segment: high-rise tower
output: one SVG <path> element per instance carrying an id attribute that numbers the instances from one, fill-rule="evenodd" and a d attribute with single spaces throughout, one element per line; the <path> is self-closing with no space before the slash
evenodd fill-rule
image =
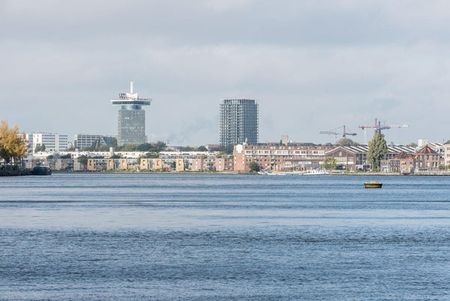
<path id="1" fill-rule="evenodd" d="M 133 82 L 130 82 L 130 93 L 120 93 L 118 99 L 111 100 L 112 105 L 120 105 L 120 108 L 118 112 L 118 134 L 117 139 L 118 145 L 125 145 L 129 144 L 136 145 L 142 144 L 147 142 L 145 131 L 145 112 L 142 107 L 150 105 L 152 99 L 146 98 L 140 98 L 138 94 L 133 91 Z"/>
<path id="2" fill-rule="evenodd" d="M 227 151 L 231 151 L 234 145 L 246 142 L 250 144 L 256 144 L 258 141 L 258 105 L 255 100 L 249 99 L 225 99 L 221 105 L 220 103 L 220 130 L 219 128 L 220 143 Z"/>

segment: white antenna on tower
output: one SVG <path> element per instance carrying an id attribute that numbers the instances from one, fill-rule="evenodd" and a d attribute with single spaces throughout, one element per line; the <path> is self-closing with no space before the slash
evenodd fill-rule
<path id="1" fill-rule="evenodd" d="M 130 94 L 133 94 L 133 81 L 130 81 Z"/>

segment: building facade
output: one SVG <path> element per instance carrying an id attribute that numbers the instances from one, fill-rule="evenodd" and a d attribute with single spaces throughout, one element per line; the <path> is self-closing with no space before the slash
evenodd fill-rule
<path id="1" fill-rule="evenodd" d="M 256 162 L 263 171 L 303 171 L 317 169 L 323 164 L 326 152 L 332 149 L 332 146 L 322 145 L 315 145 L 296 143 L 286 145 L 271 143 L 248 145 L 250 144 L 239 144 L 234 147 L 233 157 L 233 168 L 235 172 L 248 172 L 250 169 L 250 162 Z"/>
<path id="2" fill-rule="evenodd" d="M 450 144 L 447 144 L 443 145 L 444 149 L 444 155 L 443 153 L 444 161 L 444 165 L 448 167 L 450 166 Z"/>
<path id="3" fill-rule="evenodd" d="M 416 171 L 420 172 L 421 171 L 434 171 L 439 170 L 439 168 L 445 164 L 444 156 L 439 155 L 441 154 L 428 145 L 426 145 L 420 149 L 415 153 L 416 167 Z"/>
<path id="4" fill-rule="evenodd" d="M 68 146 L 68 135 L 57 134 L 53 133 L 33 133 L 32 138 L 32 149 L 34 154 L 37 146 L 44 147 L 46 152 L 62 152 L 67 150 Z"/>
<path id="5" fill-rule="evenodd" d="M 220 145 L 225 148 L 228 152 L 232 151 L 234 145 L 246 142 L 249 144 L 254 144 L 258 143 L 258 105 L 255 100 L 249 99 L 225 99 L 220 106 L 220 122 L 219 135 Z"/>
<path id="6" fill-rule="evenodd" d="M 117 141 L 118 145 L 139 145 L 147 142 L 145 128 L 145 112 L 142 106 L 150 106 L 151 100 L 147 98 L 140 98 L 138 94 L 133 92 L 133 81 L 130 84 L 130 93 L 119 93 L 119 99 L 111 100 L 112 104 L 121 106 L 118 112 L 118 130 Z"/>

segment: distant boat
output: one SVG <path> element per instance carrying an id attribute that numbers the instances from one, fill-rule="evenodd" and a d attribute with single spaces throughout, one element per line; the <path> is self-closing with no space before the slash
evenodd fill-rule
<path id="1" fill-rule="evenodd" d="M 265 175 L 278 176 L 285 175 L 287 174 L 283 172 L 279 172 L 265 171 L 259 171 L 258 174 L 261 175 Z"/>
<path id="2" fill-rule="evenodd" d="M 51 175 L 52 173 L 51 169 L 48 167 L 41 166 L 37 166 L 33 168 L 31 172 L 31 175 Z"/>
<path id="3" fill-rule="evenodd" d="M 382 186 L 383 184 L 379 182 L 371 181 L 369 182 L 365 182 L 364 184 L 364 188 L 368 189 L 375 188 L 382 188 Z"/>

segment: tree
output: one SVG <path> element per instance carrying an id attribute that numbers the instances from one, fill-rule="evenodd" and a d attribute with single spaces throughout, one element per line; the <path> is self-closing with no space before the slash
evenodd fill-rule
<path id="1" fill-rule="evenodd" d="M 80 156 L 77 159 L 80 164 L 85 166 L 86 164 L 87 166 L 88 158 L 88 157 L 84 155 Z"/>
<path id="2" fill-rule="evenodd" d="M 259 172 L 261 169 L 260 165 L 256 162 L 252 161 L 251 163 L 250 161 L 249 167 L 251 172 Z"/>
<path id="3" fill-rule="evenodd" d="M 372 139 L 369 143 L 368 148 L 367 158 L 368 162 L 372 165 L 372 170 L 377 171 L 378 171 L 380 167 L 381 161 L 386 155 L 388 151 L 388 148 L 386 142 L 384 138 L 384 135 L 376 131 Z"/>
<path id="4" fill-rule="evenodd" d="M 151 152 L 155 152 L 159 153 L 167 148 L 167 145 L 163 142 L 158 141 L 160 142 L 154 143 L 146 143 L 138 145 L 123 145 L 117 148 L 117 151 L 138 151 Z"/>
<path id="5" fill-rule="evenodd" d="M 326 158 L 324 162 L 324 165 L 323 165 L 326 170 L 335 170 L 337 165 L 336 163 L 336 159 L 331 157 L 327 158 Z"/>
<path id="6" fill-rule="evenodd" d="M 27 146 L 23 140 L 19 136 L 19 129 L 16 125 L 14 128 L 9 128 L 8 124 L 5 120 L 0 123 L 0 157 L 4 159 L 6 163 L 14 162 L 22 158 L 27 152 Z"/>
<path id="7" fill-rule="evenodd" d="M 336 144 L 340 146 L 355 146 L 359 144 L 357 143 L 352 140 L 348 138 L 344 138 L 346 137 L 339 139 Z"/>

